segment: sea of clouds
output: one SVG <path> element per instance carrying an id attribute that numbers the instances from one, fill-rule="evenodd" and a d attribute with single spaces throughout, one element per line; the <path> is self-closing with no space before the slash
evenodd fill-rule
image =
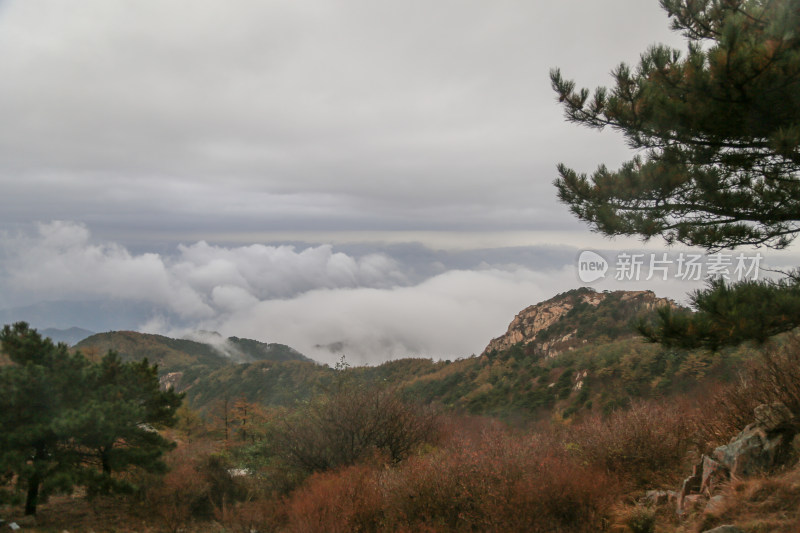
<path id="1" fill-rule="evenodd" d="M 480 353 L 492 338 L 503 334 L 516 312 L 581 285 L 576 268 L 579 249 L 540 246 L 521 249 L 475 250 L 459 254 L 412 246 L 277 244 L 217 245 L 203 241 L 176 245 L 166 252 L 134 252 L 117 242 L 98 242 L 82 222 L 56 221 L 37 224 L 35 231 L 0 232 L 0 313 L 4 320 L 29 320 L 38 328 L 76 326 L 91 330 L 130 329 L 176 337 L 192 337 L 203 331 L 289 345 L 321 363 L 335 363 L 343 354 L 351 364 L 373 364 L 400 357 L 416 356 L 451 359 Z M 686 304 L 690 292 L 705 285 L 705 280 L 684 281 L 653 279 L 615 280 L 611 275 L 591 285 L 597 290 L 648 290 Z M 764 268 L 797 265 L 797 255 L 792 251 L 777 255 L 766 253 L 761 277 L 772 273 Z M 26 317 L 35 308 L 34 319 Z"/>
<path id="2" fill-rule="evenodd" d="M 149 308 L 147 319 L 130 325 L 130 329 L 181 337 L 197 330 L 217 331 L 224 336 L 236 336 L 286 344 L 326 364 L 344 355 L 356 365 L 412 355 L 453 358 L 479 353 L 491 339 L 503 333 L 516 311 L 577 285 L 571 264 L 540 271 L 518 265 L 493 266 L 486 263 L 475 269 L 449 269 L 419 280 L 411 266 L 384 253 L 346 254 L 327 244 L 302 247 L 289 245 L 214 246 L 203 241 L 176 247 L 173 254 L 133 253 L 118 243 L 95 243 L 85 224 L 58 221 L 39 224 L 35 233 L 2 234 L 2 306 L 43 301 L 123 301 Z M 91 329 L 93 324 L 77 324 Z"/>

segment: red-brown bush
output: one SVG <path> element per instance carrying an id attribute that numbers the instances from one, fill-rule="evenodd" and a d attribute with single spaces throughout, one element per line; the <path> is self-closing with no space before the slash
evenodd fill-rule
<path id="1" fill-rule="evenodd" d="M 213 517 L 216 511 L 226 505 L 233 505 L 237 499 L 247 498 L 247 489 L 242 482 L 232 477 L 228 472 L 229 468 L 225 458 L 215 453 L 212 443 L 205 441 L 198 441 L 190 444 L 183 444 L 171 452 L 166 458 L 168 472 L 161 478 L 151 477 L 144 488 L 144 501 L 149 508 L 164 524 L 172 532 L 195 520 L 206 520 Z"/>
<path id="2" fill-rule="evenodd" d="M 311 477 L 303 488 L 295 492 L 288 504 L 289 531 L 360 531 L 383 530 L 406 531 L 483 531 L 570 532 L 597 531 L 614 498 L 616 481 L 596 468 L 581 466 L 559 451 L 549 448 L 536 438 L 515 436 L 495 427 L 483 433 L 480 439 L 456 438 L 445 447 L 421 457 L 413 457 L 394 468 L 357 466 Z"/>
<path id="3" fill-rule="evenodd" d="M 329 533 L 346 533 L 354 531 L 374 531 L 384 529 L 382 494 L 378 482 L 381 470 L 372 466 L 358 465 L 344 468 L 334 472 L 319 473 L 312 475 L 304 486 L 294 493 L 286 505 L 289 522 L 288 530 L 294 532 L 306 532 L 325 531 Z"/>
<path id="4" fill-rule="evenodd" d="M 162 479 L 153 479 L 145 490 L 144 496 L 148 510 L 157 516 L 169 531 L 176 532 L 192 520 L 194 516 L 207 501 L 210 485 L 201 472 L 199 458 L 208 451 L 198 449 L 196 446 L 182 446 L 171 452 L 166 459 L 169 470 Z"/>
<path id="5" fill-rule="evenodd" d="M 587 418 L 567 431 L 565 437 L 565 447 L 584 462 L 617 475 L 637 487 L 642 487 L 676 481 L 683 473 L 681 466 L 685 464 L 688 455 L 697 449 L 697 428 L 700 411 L 692 404 L 675 400 L 669 403 L 652 401 L 635 403 L 628 409 L 616 411 L 605 417 L 597 415 Z"/>
<path id="6" fill-rule="evenodd" d="M 345 383 L 333 392 L 316 398 L 285 419 L 274 436 L 275 444 L 281 455 L 298 468 L 308 473 L 318 472 L 359 463 L 377 454 L 385 455 L 390 462 L 396 463 L 411 454 L 420 446 L 437 441 L 439 437 L 438 425 L 439 416 L 430 406 L 416 405 L 404 400 L 397 390 L 379 385 Z"/>

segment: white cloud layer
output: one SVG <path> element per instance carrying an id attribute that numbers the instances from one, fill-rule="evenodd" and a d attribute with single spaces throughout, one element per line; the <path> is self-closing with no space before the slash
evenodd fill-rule
<path id="1" fill-rule="evenodd" d="M 491 339 L 502 334 L 516 313 L 528 306 L 582 285 L 575 267 L 576 252 L 543 248 L 489 250 L 472 255 L 453 256 L 412 246 L 393 249 L 394 256 L 363 247 L 360 253 L 335 251 L 332 245 L 298 247 L 255 244 L 235 247 L 216 246 L 203 242 L 178 246 L 172 254 L 134 253 L 116 243 L 97 243 L 83 224 L 60 221 L 39 224 L 37 234 L 0 233 L 0 307 L 45 301 L 133 303 L 146 311 L 140 321 L 123 327 L 173 336 L 196 336 L 199 330 L 286 344 L 319 361 L 331 364 L 343 353 L 355 365 L 414 355 L 438 358 L 457 358 L 481 352 Z M 703 285 L 702 281 L 647 279 L 647 268 L 639 281 L 616 281 L 612 272 L 592 286 L 597 290 L 648 290 L 686 304 L 688 292 Z M 796 264 L 796 256 L 766 253 L 761 269 Z M 483 256 L 497 261 L 476 263 Z M 606 254 L 614 269 L 614 254 Z M 92 324 L 67 324 L 90 328 Z M 442 260 L 461 266 L 447 266 Z"/>
<path id="2" fill-rule="evenodd" d="M 441 358 L 457 358 L 481 352 L 490 339 L 503 333 L 516 312 L 531 304 L 554 296 L 553 291 L 566 290 L 574 286 L 574 276 L 569 268 L 560 271 L 539 273 L 526 269 L 511 270 L 448 271 L 415 286 L 386 289 L 363 288 L 312 291 L 290 300 L 262 301 L 222 317 L 217 326 L 222 333 L 254 337 L 264 337 L 288 344 L 317 360 L 330 363 L 343 353 L 351 363 L 364 364 L 381 362 L 391 358 L 418 356 Z"/>
<path id="3" fill-rule="evenodd" d="M 575 285 L 575 277 L 567 267 L 540 273 L 521 267 L 448 270 L 411 285 L 395 260 L 379 252 L 356 256 L 334 251 L 328 244 L 298 250 L 289 246 L 254 245 L 228 248 L 201 243 L 179 246 L 175 254 L 168 257 L 153 253 L 133 254 L 116 243 L 96 244 L 84 225 L 68 222 L 40 223 L 37 235 L 2 235 L 3 295 L 31 300 L 122 300 L 150 304 L 152 311 L 150 320 L 136 326 L 145 331 L 181 336 L 195 330 L 215 330 L 223 334 L 287 344 L 321 361 L 332 362 L 342 353 L 355 363 L 373 363 L 404 356 L 460 357 L 480 351 L 489 339 L 502 333 L 513 314 L 522 308 Z"/>
<path id="4" fill-rule="evenodd" d="M 38 225 L 38 234 L 32 237 L 23 235 L 5 237 L 5 292 L 32 298 L 55 300 L 98 297 L 148 302 L 185 319 L 208 319 L 267 299 L 288 298 L 313 289 L 333 289 L 363 287 L 385 287 L 404 282 L 404 278 L 391 258 L 377 254 L 368 254 L 358 258 L 335 252 L 329 244 L 298 250 L 291 246 L 268 246 L 257 244 L 232 248 L 219 247 L 200 242 L 188 246 L 180 245 L 175 256 L 166 257 L 153 253 L 135 255 L 116 243 L 94 244 L 85 226 L 70 222 L 57 221 Z"/>

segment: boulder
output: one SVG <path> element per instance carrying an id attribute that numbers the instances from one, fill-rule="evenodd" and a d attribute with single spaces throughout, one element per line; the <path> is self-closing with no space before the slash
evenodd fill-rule
<path id="1" fill-rule="evenodd" d="M 713 507 L 719 503 L 713 494 L 717 488 L 732 477 L 740 478 L 768 471 L 780 465 L 794 455 L 800 455 L 800 433 L 798 433 L 798 420 L 784 403 L 760 404 L 754 411 L 755 422 L 747 426 L 726 445 L 717 447 L 710 456 L 702 456 L 698 464 L 694 465 L 692 475 L 685 479 L 678 494 L 677 501 L 677 514 L 683 514 L 703 496 L 711 498 L 707 511 L 712 512 Z M 647 498 L 658 498 L 655 494 L 651 497 L 649 492 Z"/>
<path id="2" fill-rule="evenodd" d="M 729 444 L 718 447 L 712 453 L 713 460 L 725 466 L 733 477 L 740 478 L 768 470 L 776 465 L 779 454 L 785 443 L 784 436 L 780 434 L 770 437 L 764 429 L 756 424 L 751 424 L 731 440 Z"/>
<path id="3" fill-rule="evenodd" d="M 687 505 L 687 501 L 692 495 L 696 495 L 700 490 L 702 483 L 702 477 L 703 459 L 699 463 L 693 466 L 693 471 L 692 475 L 686 478 L 682 484 L 679 493 L 677 501 L 677 514 L 684 514 L 689 506 Z"/>
<path id="4" fill-rule="evenodd" d="M 754 412 L 756 422 L 749 425 L 726 445 L 716 448 L 712 454 L 712 458 L 729 469 L 731 476 L 736 477 L 743 477 L 770 470 L 781 463 L 791 451 L 791 443 L 796 431 L 793 414 L 784 404 L 780 402 L 758 406 Z"/>

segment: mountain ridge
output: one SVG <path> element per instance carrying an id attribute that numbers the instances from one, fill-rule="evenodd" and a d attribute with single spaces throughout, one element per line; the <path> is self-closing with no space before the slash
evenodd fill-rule
<path id="1" fill-rule="evenodd" d="M 109 350 L 116 351 L 123 360 L 140 360 L 146 358 L 153 363 L 157 363 L 161 374 L 184 370 L 196 365 L 201 365 L 211 369 L 219 368 L 231 363 L 245 363 L 266 360 L 282 361 L 295 360 L 310 362 L 311 360 L 296 350 L 285 345 L 232 337 L 212 343 L 191 339 L 177 339 L 160 335 L 143 333 L 132 331 L 112 331 L 93 335 L 77 343 L 73 348 L 81 351 L 89 357 L 100 357 Z"/>
<path id="2" fill-rule="evenodd" d="M 593 306 L 599 316 L 611 307 L 610 320 L 605 322 L 617 322 L 617 324 L 607 324 L 619 329 L 619 321 L 626 318 L 631 319 L 643 312 L 653 311 L 656 307 L 667 306 L 676 307 L 675 302 L 667 298 L 657 297 L 653 291 L 613 291 L 597 292 L 587 286 L 559 294 L 545 301 L 527 307 L 516 315 L 504 334 L 491 340 L 481 355 L 485 355 L 506 350 L 519 343 L 524 346 L 533 343 L 535 349 L 548 356 L 552 356 L 598 336 L 597 328 L 602 328 L 601 319 L 595 320 L 590 328 L 588 323 L 593 321 L 568 320 Z M 603 331 L 608 332 L 607 326 Z"/>

